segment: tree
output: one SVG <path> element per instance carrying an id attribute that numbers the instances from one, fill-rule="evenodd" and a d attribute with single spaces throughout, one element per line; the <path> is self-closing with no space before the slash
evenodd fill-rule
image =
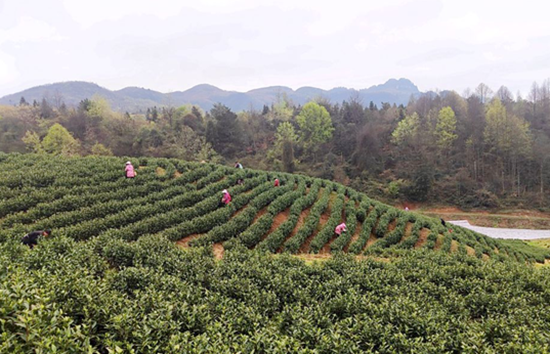
<path id="1" fill-rule="evenodd" d="M 283 121 L 287 121 L 291 119 L 294 113 L 293 104 L 289 98 L 286 93 L 277 95 L 277 101 L 273 104 L 272 109 L 269 113 L 271 119 L 279 120 Z M 266 112 L 265 107 L 263 112 Z"/>
<path id="2" fill-rule="evenodd" d="M 91 149 L 91 151 L 93 155 L 104 156 L 112 156 L 113 154 L 111 150 L 103 145 L 103 144 L 96 142 L 97 143 L 93 145 Z"/>
<path id="3" fill-rule="evenodd" d="M 299 140 L 303 145 L 306 150 L 312 152 L 316 151 L 319 145 L 328 142 L 332 137 L 334 129 L 330 115 L 325 108 L 314 102 L 308 102 L 303 108 L 296 119 L 300 129 L 299 134 Z"/>
<path id="4" fill-rule="evenodd" d="M 74 139 L 72 135 L 61 125 L 58 122 L 50 127 L 47 134 L 42 141 L 42 145 L 45 151 L 52 154 L 59 155 L 72 156 L 78 154 L 80 149 L 80 144 L 78 140 Z"/>
<path id="5" fill-rule="evenodd" d="M 500 166 L 501 178 L 501 186 L 503 193 L 505 189 L 505 174 L 508 174 L 512 183 L 518 187 L 517 194 L 519 194 L 520 178 L 520 161 L 531 156 L 532 143 L 532 139 L 528 123 L 524 120 L 513 115 L 507 113 L 506 109 L 498 99 L 493 99 L 488 107 L 486 117 L 487 123 L 484 132 L 484 141 Z"/>
<path id="6" fill-rule="evenodd" d="M 22 96 L 19 103 L 20 106 L 27 106 L 29 105 L 23 96 Z"/>
<path id="7" fill-rule="evenodd" d="M 236 114 L 231 111 L 227 106 L 218 103 L 211 109 L 210 113 L 215 122 L 213 136 L 214 139 L 212 143 L 216 151 L 225 156 L 233 156 L 239 147 L 241 139 L 241 133 Z"/>
<path id="8" fill-rule="evenodd" d="M 435 130 L 437 142 L 440 151 L 447 152 L 449 151 L 454 141 L 455 141 L 459 135 L 455 134 L 456 130 L 456 126 L 457 120 L 454 111 L 449 107 L 445 107 L 440 110 L 438 116 L 437 122 Z"/>
<path id="9" fill-rule="evenodd" d="M 32 131 L 27 131 L 22 139 L 22 140 L 25 144 L 28 150 L 35 153 L 44 153 L 44 150 L 42 146 L 40 138 L 36 132 Z"/>
<path id="10" fill-rule="evenodd" d="M 298 139 L 293 125 L 289 122 L 283 122 L 278 126 L 277 131 L 275 136 L 276 140 L 275 146 L 276 154 L 281 157 L 282 166 L 284 171 L 291 173 L 294 171 L 295 162 L 294 153 L 294 146 Z"/>
<path id="11" fill-rule="evenodd" d="M 404 146 L 411 145 L 416 138 L 420 127 L 420 118 L 416 112 L 411 115 L 407 115 L 404 119 L 400 121 L 395 129 L 392 134 L 392 142 L 399 146 Z"/>
<path id="12" fill-rule="evenodd" d="M 53 109 L 52 109 L 45 98 L 43 98 L 41 102 L 40 109 L 40 117 L 46 119 L 53 117 L 54 113 Z"/>
<path id="13" fill-rule="evenodd" d="M 493 92 L 486 84 L 482 83 L 480 83 L 476 89 L 475 91 L 481 102 L 485 104 L 491 97 L 491 96 Z"/>

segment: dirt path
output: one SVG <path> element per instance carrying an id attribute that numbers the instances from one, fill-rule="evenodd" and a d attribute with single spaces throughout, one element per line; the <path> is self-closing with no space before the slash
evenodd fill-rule
<path id="1" fill-rule="evenodd" d="M 308 207 L 302 211 L 294 228 L 289 235 L 284 240 L 279 248 L 276 253 L 280 253 L 283 251 L 284 245 L 289 239 L 295 236 L 297 232 L 303 224 L 305 220 L 309 214 L 312 207 Z"/>
<path id="2" fill-rule="evenodd" d="M 404 242 L 405 240 L 411 236 L 412 226 L 413 228 L 413 223 L 409 222 L 408 221 L 405 227 L 404 232 L 401 238 L 397 244 L 400 244 Z"/>
<path id="3" fill-rule="evenodd" d="M 256 214 L 256 215 L 253 220 L 251 224 L 252 226 L 259 218 L 267 213 L 268 206 L 267 206 L 263 208 Z"/>
<path id="4" fill-rule="evenodd" d="M 420 231 L 420 234 L 418 239 L 414 246 L 414 248 L 420 248 L 424 246 L 424 245 L 427 241 L 428 235 L 429 235 L 431 231 L 430 230 L 426 228 L 422 228 Z"/>
<path id="5" fill-rule="evenodd" d="M 344 252 L 347 252 L 350 245 L 357 241 L 360 236 L 362 229 L 363 223 L 359 222 L 358 222 L 354 235 L 353 235 L 348 243 L 344 248 Z"/>
<path id="6" fill-rule="evenodd" d="M 336 195 L 335 193 L 332 193 L 328 204 L 327 207 L 321 216 L 318 225 L 316 229 L 306 240 L 302 245 L 300 248 L 298 253 L 309 253 L 310 244 L 319 231 L 323 228 L 327 221 L 329 220 L 333 201 Z"/>
<path id="7" fill-rule="evenodd" d="M 188 248 L 191 241 L 203 235 L 204 234 L 192 234 L 181 239 L 176 242 L 177 246 L 184 248 Z"/>
<path id="8" fill-rule="evenodd" d="M 272 224 L 271 227 L 268 232 L 264 235 L 264 239 L 270 234 L 276 230 L 279 226 L 287 220 L 290 213 L 290 208 L 287 208 L 282 212 L 278 214 L 275 216 Z"/>

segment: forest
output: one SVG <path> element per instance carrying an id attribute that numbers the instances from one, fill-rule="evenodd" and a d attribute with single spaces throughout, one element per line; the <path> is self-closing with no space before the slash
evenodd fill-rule
<path id="1" fill-rule="evenodd" d="M 480 84 L 472 91 L 468 90 L 461 95 L 453 91 L 430 92 L 410 99 L 407 105 L 377 104 L 352 97 L 342 102 L 332 102 L 320 96 L 302 106 L 295 104 L 283 94 L 271 105 L 259 110 L 250 109 L 235 113 L 220 103 L 207 112 L 193 105 L 152 107 L 142 112 L 116 112 L 111 109 L 107 100 L 98 95 L 82 101 L 77 107 L 68 107 L 61 96 L 28 103 L 23 96 L 17 106 L 0 106 L 0 152 L 31 152 L 71 156 L 100 155 L 165 157 L 232 165 L 239 160 L 245 167 L 298 173 L 333 180 L 390 203 L 404 200 L 416 203 L 437 203 L 454 205 L 464 208 L 493 208 L 507 206 L 546 209 L 550 201 L 547 186 L 550 182 L 550 171 L 548 167 L 550 151 L 550 79 L 539 84 L 535 82 L 525 98 L 503 86 L 494 92 L 486 84 Z"/>

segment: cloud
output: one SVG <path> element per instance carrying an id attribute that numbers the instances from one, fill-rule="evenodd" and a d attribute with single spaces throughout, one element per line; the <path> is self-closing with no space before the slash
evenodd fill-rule
<path id="1" fill-rule="evenodd" d="M 17 24 L 13 27 L 3 30 L 0 29 L 0 45 L 7 42 L 11 42 L 21 44 L 27 42 L 50 41 L 62 40 L 64 38 L 57 32 L 56 28 L 45 22 L 28 16 L 19 17 Z"/>

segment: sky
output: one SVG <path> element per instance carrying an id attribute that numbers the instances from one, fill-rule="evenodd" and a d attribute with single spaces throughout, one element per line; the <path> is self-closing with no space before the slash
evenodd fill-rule
<path id="1" fill-rule="evenodd" d="M 0 0 L 0 96 L 47 83 L 79 80 L 93 82 L 112 90 L 130 86 L 144 87 L 163 92 L 183 91 L 199 84 L 207 83 L 228 90 L 243 91 L 266 86 L 286 86 L 296 89 L 305 85 L 327 89 L 342 87 L 360 89 L 383 83 L 391 78 L 408 78 L 422 90 L 454 90 L 460 93 L 483 82 L 495 91 L 504 84 L 515 94 L 520 91 L 525 98 L 532 84 L 550 78 L 550 1 L 524 0 L 520 2 L 484 0 L 430 0 L 416 1 L 394 0 L 375 1 L 369 0 L 193 0 Z"/>

